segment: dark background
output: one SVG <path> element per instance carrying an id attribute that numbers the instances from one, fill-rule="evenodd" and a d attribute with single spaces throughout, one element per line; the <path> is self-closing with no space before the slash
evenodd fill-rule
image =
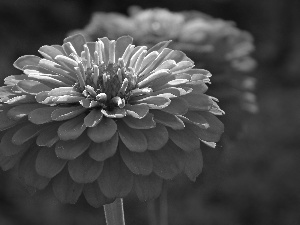
<path id="1" fill-rule="evenodd" d="M 254 225 L 259 224 L 300 225 L 300 150 L 299 146 L 300 110 L 300 1 L 294 0 L 186 0 L 182 1 L 166 0 L 141 1 L 133 0 L 80 0 L 76 1 L 46 0 L 0 0 L 0 71 L 1 81 L 8 75 L 21 73 L 11 66 L 20 55 L 38 55 L 37 51 L 41 45 L 60 44 L 70 30 L 82 28 L 89 22 L 91 13 L 98 11 L 127 13 L 127 8 L 132 5 L 137 5 L 143 8 L 152 7 L 163 7 L 173 11 L 198 10 L 218 18 L 235 21 L 239 28 L 250 32 L 254 37 L 256 49 L 253 55 L 259 64 L 253 75 L 258 80 L 256 93 L 260 110 L 257 115 L 249 116 L 243 123 L 244 131 L 236 141 L 225 143 L 223 148 L 211 149 L 204 149 L 204 167 L 203 172 L 194 184 L 182 179 L 169 183 L 169 225 L 176 225 Z M 37 195 L 30 197 L 23 186 L 9 174 L 0 171 L 0 225 L 29 224 L 104 224 L 102 208 L 93 210 L 82 198 L 77 206 L 62 206 L 51 197 L 46 190 L 43 196 Z M 127 224 L 147 224 L 146 203 L 139 202 L 134 198 L 130 197 L 124 201 Z"/>

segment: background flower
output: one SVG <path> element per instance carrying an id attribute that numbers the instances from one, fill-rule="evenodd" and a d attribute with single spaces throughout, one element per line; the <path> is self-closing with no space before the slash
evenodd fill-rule
<path id="1" fill-rule="evenodd" d="M 258 112 L 258 108 L 255 93 L 256 79 L 252 76 L 257 62 L 252 58 L 251 54 L 254 50 L 253 38 L 248 32 L 238 29 L 233 22 L 214 18 L 206 14 L 196 11 L 192 11 L 172 12 L 163 8 L 143 9 L 134 6 L 129 8 L 129 17 L 123 16 L 127 23 L 121 30 L 127 29 L 127 33 L 134 37 L 135 44 L 150 46 L 162 40 L 173 40 L 170 44 L 172 48 L 186 52 L 195 63 L 197 67 L 208 69 L 214 75 L 212 79 L 214 84 L 207 93 L 217 97 L 221 102 L 221 107 L 230 113 L 222 119 L 227 128 L 226 136 L 231 139 L 235 139 L 241 136 L 244 126 L 242 122 L 247 117 Z M 98 12 L 102 16 L 102 20 L 94 20 L 83 29 L 75 31 L 81 33 L 89 39 L 95 40 L 93 37 L 101 31 L 105 35 L 111 32 L 108 26 L 104 26 L 102 21 L 108 21 L 107 24 L 111 24 L 110 13 L 106 13 Z M 95 30 L 92 35 L 90 30 Z"/>
<path id="2" fill-rule="evenodd" d="M 2 101 L 0 118 L 1 124 L 0 165 L 4 171 L 17 166 L 19 176 L 25 184 L 36 189 L 43 189 L 50 183 L 55 196 L 63 203 L 75 203 L 82 192 L 89 203 L 96 207 L 112 202 L 116 197 L 125 197 L 132 189 L 142 201 L 157 197 L 161 193 L 162 181 L 172 179 L 183 171 L 191 180 L 195 180 L 202 170 L 202 156 L 200 148 L 200 140 L 213 148 L 223 132 L 223 124 L 214 116 L 224 114 L 216 103 L 217 99 L 205 94 L 211 73 L 202 69 L 194 69 L 194 63 L 183 52 L 167 48 L 169 41 L 160 42 L 148 50 L 146 46 L 133 46 L 131 37 L 123 36 L 114 41 L 104 37 L 95 42 L 86 42 L 82 35 L 74 35 L 65 39 L 63 45 L 42 46 L 39 51 L 43 58 L 31 55 L 22 56 L 14 63 L 15 67 L 23 71 L 23 75 L 12 75 L 5 79 L 6 86 L 0 88 Z"/>

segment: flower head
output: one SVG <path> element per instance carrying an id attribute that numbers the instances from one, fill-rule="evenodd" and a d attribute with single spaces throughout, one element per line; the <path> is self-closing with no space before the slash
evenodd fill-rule
<path id="1" fill-rule="evenodd" d="M 193 68 L 194 64 L 183 52 L 167 48 L 168 41 L 159 43 L 149 50 L 144 46 L 133 46 L 131 37 L 127 36 L 120 37 L 116 41 L 102 38 L 95 42 L 86 42 L 82 35 L 74 35 L 65 39 L 63 45 L 42 46 L 39 50 L 43 58 L 30 55 L 21 57 L 14 63 L 15 67 L 23 71 L 22 75 L 9 76 L 5 80 L 6 85 L 0 90 L 2 101 L 0 119 L 1 140 L 0 149 L 0 165 L 4 171 L 18 166 L 19 175 L 26 185 L 39 189 L 45 188 L 48 184 L 52 185 L 54 195 L 63 202 L 75 203 L 82 192 L 90 204 L 96 207 L 112 201 L 117 197 L 124 197 L 133 189 L 142 201 L 157 197 L 160 193 L 163 180 L 172 179 L 182 171 L 193 181 L 201 171 L 202 157 L 200 147 L 200 141 L 211 146 L 215 145 L 223 131 L 223 125 L 215 116 L 223 113 L 216 103 L 216 99 L 205 94 L 210 75 L 207 70 Z"/>

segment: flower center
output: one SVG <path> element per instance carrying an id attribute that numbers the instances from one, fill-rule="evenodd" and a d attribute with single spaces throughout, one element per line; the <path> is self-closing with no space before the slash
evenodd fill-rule
<path id="1" fill-rule="evenodd" d="M 84 46 L 85 51 L 82 52 L 81 57 L 77 55 L 72 55 L 75 60 L 78 64 L 78 67 L 75 67 L 76 73 L 79 81 L 73 86 L 86 97 L 87 101 L 82 105 L 88 108 L 99 107 L 111 111 L 116 107 L 123 108 L 129 99 L 130 91 L 136 88 L 137 81 L 137 77 L 132 68 L 130 67 L 126 67 L 123 58 L 119 58 L 117 63 L 114 59 L 115 55 L 111 50 L 109 55 L 109 59 L 104 62 L 101 47 L 103 51 L 102 43 L 100 41 L 95 43 L 101 45 L 94 51 L 94 57 L 92 60 L 88 47 Z M 114 45 L 113 41 L 110 45 Z M 110 49 L 114 47 L 110 47 Z"/>

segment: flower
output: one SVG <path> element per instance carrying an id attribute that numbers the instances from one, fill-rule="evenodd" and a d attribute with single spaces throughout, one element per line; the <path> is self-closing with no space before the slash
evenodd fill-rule
<path id="1" fill-rule="evenodd" d="M 224 114 L 216 103 L 216 99 L 205 94 L 211 74 L 207 70 L 193 68 L 194 64 L 183 52 L 167 48 L 169 41 L 161 42 L 149 49 L 144 46 L 133 46 L 131 36 L 122 36 L 115 41 L 104 37 L 95 42 L 87 42 L 82 35 L 76 35 L 65 38 L 63 45 L 42 46 L 39 51 L 43 58 L 31 55 L 21 56 L 13 65 L 23 71 L 23 75 L 15 75 L 5 78 L 5 86 L 0 89 L 2 103 L 0 117 L 1 142 L 0 147 L 0 166 L 5 171 L 17 166 L 19 176 L 26 185 L 42 190 L 48 185 L 52 185 L 54 195 L 63 203 L 75 203 L 82 193 L 91 205 L 97 207 L 111 202 L 118 197 L 125 197 L 132 189 L 142 201 L 157 197 L 160 194 L 163 180 L 170 180 L 183 171 L 192 181 L 196 179 L 202 168 L 202 156 L 200 148 L 200 141 L 211 146 L 215 145 L 223 131 L 223 124 L 214 116 Z"/>

